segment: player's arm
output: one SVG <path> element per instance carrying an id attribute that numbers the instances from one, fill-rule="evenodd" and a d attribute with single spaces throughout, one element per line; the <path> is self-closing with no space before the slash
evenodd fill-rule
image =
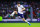
<path id="1" fill-rule="evenodd" d="M 22 8 L 22 10 L 25 10 L 25 8 Z"/>
<path id="2" fill-rule="evenodd" d="M 21 11 L 25 10 L 24 6 L 21 6 L 22 10 Z"/>

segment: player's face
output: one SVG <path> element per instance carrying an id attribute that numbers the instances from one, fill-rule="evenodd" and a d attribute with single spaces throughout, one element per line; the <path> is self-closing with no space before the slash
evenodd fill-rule
<path id="1" fill-rule="evenodd" d="M 16 4 L 19 6 L 20 6 L 20 4 Z"/>

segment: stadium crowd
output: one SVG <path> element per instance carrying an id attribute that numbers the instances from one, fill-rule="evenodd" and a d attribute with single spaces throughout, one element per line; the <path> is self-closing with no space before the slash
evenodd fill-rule
<path id="1" fill-rule="evenodd" d="M 13 16 L 15 17 L 10 17 L 10 15 L 16 8 L 17 2 L 21 2 L 19 3 L 24 6 L 26 9 L 27 10 L 23 11 L 24 13 L 24 17 L 30 19 L 30 13 L 31 9 L 30 9 L 32 6 L 33 14 L 33 18 L 35 19 L 40 18 L 40 2 L 28 2 L 24 1 L 26 2 L 22 1 L 19 1 L 15 2 L 17 1 L 11 2 L 13 1 L 6 2 L 8 1 L 2 2 L 1 0 L 0 9 L 0 16 L 2 16 L 4 20 L 5 19 L 16 19 L 21 18 L 16 15 Z"/>

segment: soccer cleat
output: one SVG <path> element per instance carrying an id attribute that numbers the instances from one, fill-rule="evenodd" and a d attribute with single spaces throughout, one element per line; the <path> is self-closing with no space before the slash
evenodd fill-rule
<path id="1" fill-rule="evenodd" d="M 10 17 L 12 17 L 14 16 L 9 14 Z"/>
<path id="2" fill-rule="evenodd" d="M 29 25 L 31 25 L 30 23 Z"/>
<path id="3" fill-rule="evenodd" d="M 8 17 L 11 17 L 9 13 Z"/>
<path id="4" fill-rule="evenodd" d="M 27 24 L 32 25 L 30 23 Z"/>

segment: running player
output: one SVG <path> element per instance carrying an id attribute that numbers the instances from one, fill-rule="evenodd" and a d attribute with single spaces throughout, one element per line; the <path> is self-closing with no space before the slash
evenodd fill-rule
<path id="1" fill-rule="evenodd" d="M 31 24 L 26 20 L 25 19 L 23 13 L 23 12 L 25 9 L 22 4 L 21 6 L 20 3 L 17 3 L 18 12 L 16 11 L 15 11 L 9 16 L 14 16 L 15 13 L 19 15 L 17 16 L 20 16 L 23 20 L 24 21 L 28 23 L 30 26 Z"/>

